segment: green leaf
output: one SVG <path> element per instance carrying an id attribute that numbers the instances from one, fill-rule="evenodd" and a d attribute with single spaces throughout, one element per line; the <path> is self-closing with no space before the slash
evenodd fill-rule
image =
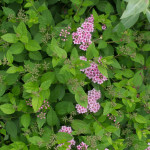
<path id="1" fill-rule="evenodd" d="M 73 138 L 70 134 L 63 132 L 58 132 L 56 135 L 57 143 L 60 144 L 64 143 L 73 139 Z"/>
<path id="2" fill-rule="evenodd" d="M 31 119 L 30 114 L 23 114 L 21 117 L 21 123 L 23 126 L 23 127 L 27 129 L 29 127 Z"/>
<path id="3" fill-rule="evenodd" d="M 142 48 L 143 51 L 150 51 L 150 44 L 145 44 Z"/>
<path id="4" fill-rule="evenodd" d="M 35 113 L 36 112 L 37 112 L 43 103 L 43 99 L 44 99 L 42 95 L 38 95 L 40 96 L 34 96 L 32 99 L 32 105 Z"/>
<path id="5" fill-rule="evenodd" d="M 112 112 L 113 109 L 111 107 L 111 102 L 106 102 L 103 113 L 103 115 L 106 115 Z"/>
<path id="6" fill-rule="evenodd" d="M 33 60 L 42 60 L 42 56 L 40 52 L 39 51 L 35 51 L 33 52 L 29 52 L 29 57 Z"/>
<path id="7" fill-rule="evenodd" d="M 99 53 L 95 47 L 94 43 L 90 44 L 91 45 L 87 48 L 86 55 L 87 59 L 92 59 L 94 57 L 98 57 L 99 55 Z"/>
<path id="8" fill-rule="evenodd" d="M 83 89 L 82 87 L 78 87 L 78 88 L 75 93 L 75 99 L 79 105 L 83 106 L 83 107 L 87 108 L 88 102 L 87 95 Z"/>
<path id="9" fill-rule="evenodd" d="M 146 14 L 148 20 L 150 23 L 150 10 L 147 9 Z"/>
<path id="10" fill-rule="evenodd" d="M 29 40 L 28 43 L 25 44 L 25 48 L 29 51 L 36 51 L 41 50 L 41 47 L 37 41 L 33 40 Z"/>
<path id="11" fill-rule="evenodd" d="M 1 83 L 0 84 L 0 96 L 1 96 L 5 93 L 6 89 L 6 85 Z"/>
<path id="12" fill-rule="evenodd" d="M 133 15 L 140 13 L 146 10 L 149 4 L 149 1 L 139 0 L 130 0 L 128 3 L 128 4 L 125 11 L 124 12 L 121 17 L 121 19 L 126 18 Z"/>
<path id="13" fill-rule="evenodd" d="M 118 131 L 118 128 L 114 126 L 110 125 L 112 126 L 108 126 L 104 129 L 108 132 L 114 133 L 117 129 Z"/>
<path id="14" fill-rule="evenodd" d="M 15 13 L 11 8 L 7 7 L 2 7 L 3 9 L 3 11 L 6 16 L 13 15 L 15 18 Z"/>
<path id="15" fill-rule="evenodd" d="M 24 49 L 24 45 L 22 43 L 18 42 L 16 43 L 11 45 L 11 46 L 8 51 L 9 51 L 13 54 L 18 54 L 22 53 L 22 52 Z"/>
<path id="16" fill-rule="evenodd" d="M 40 119 L 38 116 L 37 119 L 38 128 L 41 129 L 41 128 L 44 124 L 46 121 L 46 119 Z"/>
<path id="17" fill-rule="evenodd" d="M 42 60 L 42 56 L 40 52 L 38 51 L 34 51 L 36 52 L 29 52 L 29 57 L 34 60 Z"/>
<path id="18" fill-rule="evenodd" d="M 50 50 L 60 58 L 64 58 L 63 59 L 67 57 L 67 54 L 65 50 L 59 47 L 55 38 L 52 38 L 51 45 L 50 46 Z"/>
<path id="19" fill-rule="evenodd" d="M 24 70 L 22 66 L 17 67 L 15 66 L 11 66 L 7 71 L 7 73 L 11 74 L 14 73 L 19 72 L 23 72 Z"/>
<path id="20" fill-rule="evenodd" d="M 25 22 L 20 22 L 18 26 L 16 27 L 18 28 L 14 27 L 15 32 L 20 36 L 18 37 L 27 36 L 28 31 L 25 24 L 23 23 Z M 23 42 L 23 41 L 22 40 L 22 42 Z"/>
<path id="21" fill-rule="evenodd" d="M 76 134 L 86 134 L 91 133 L 89 125 L 85 122 L 81 120 L 77 120 L 76 118 L 76 120 L 74 119 L 71 124 L 72 128 L 78 133 Z"/>
<path id="22" fill-rule="evenodd" d="M 64 101 L 57 103 L 55 107 L 56 112 L 60 115 L 64 115 L 68 113 L 70 113 L 75 110 L 74 107 L 73 103 L 68 101 Z"/>
<path id="23" fill-rule="evenodd" d="M 137 115 L 135 118 L 135 120 L 139 123 L 147 123 L 147 119 L 141 115 Z"/>
<path id="24" fill-rule="evenodd" d="M 51 107 L 47 115 L 47 123 L 49 126 L 53 126 L 58 124 L 58 118 L 55 112 Z"/>
<path id="25" fill-rule="evenodd" d="M 15 111 L 15 109 L 13 105 L 11 104 L 6 103 L 2 105 L 0 105 L 0 107 L 1 111 L 6 114 L 13 114 Z"/>
<path id="26" fill-rule="evenodd" d="M 34 137 L 29 137 L 28 140 L 29 142 L 35 145 L 39 145 L 40 142 L 41 144 L 44 143 L 43 139 L 38 136 L 32 136 Z"/>
<path id="27" fill-rule="evenodd" d="M 71 2 L 77 5 L 79 5 L 83 2 L 80 0 L 71 0 Z"/>
<path id="28" fill-rule="evenodd" d="M 137 53 L 135 57 L 136 58 L 132 58 L 130 59 L 141 64 L 144 65 L 144 56 L 141 54 Z"/>
<path id="29" fill-rule="evenodd" d="M 121 67 L 118 61 L 114 58 L 113 59 L 113 63 L 112 61 L 111 66 L 112 66 L 116 68 L 121 69 Z"/>
<path id="30" fill-rule="evenodd" d="M 106 48 L 107 47 L 107 43 L 103 40 L 100 40 L 98 45 L 98 49 Z"/>
<path id="31" fill-rule="evenodd" d="M 108 75 L 107 70 L 104 66 L 100 65 L 99 64 L 98 68 L 101 74 L 106 77 L 108 78 Z"/>
<path id="32" fill-rule="evenodd" d="M 40 87 L 42 90 L 46 90 L 49 89 L 50 86 L 52 82 L 52 80 L 48 80 L 43 82 L 42 83 Z"/>
<path id="33" fill-rule="evenodd" d="M 28 82 L 23 85 L 26 91 L 26 92 L 31 93 L 34 91 L 37 92 L 39 90 L 38 83 L 36 82 Z"/>
<path id="34" fill-rule="evenodd" d="M 7 121 L 6 124 L 6 131 L 7 131 L 10 136 L 11 134 L 11 137 L 15 137 L 13 138 L 17 137 L 17 128 L 16 124 L 12 121 Z"/>
<path id="35" fill-rule="evenodd" d="M 3 39 L 3 40 L 9 43 L 16 43 L 18 40 L 17 36 L 15 36 L 17 35 L 12 33 L 8 33 L 0 37 Z"/>
<path id="36" fill-rule="evenodd" d="M 9 51 L 7 51 L 6 57 L 8 62 L 11 64 L 12 64 L 13 60 L 13 56 L 11 52 Z"/>

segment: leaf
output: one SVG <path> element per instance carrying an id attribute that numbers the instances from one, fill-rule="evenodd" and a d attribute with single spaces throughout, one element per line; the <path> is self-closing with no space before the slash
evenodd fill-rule
<path id="1" fill-rule="evenodd" d="M 135 57 L 130 59 L 141 64 L 144 65 L 144 56 L 141 54 L 137 53 Z"/>
<path id="2" fill-rule="evenodd" d="M 58 118 L 54 110 L 51 108 L 48 113 L 47 116 L 47 123 L 49 126 L 53 126 L 58 124 Z"/>
<path id="3" fill-rule="evenodd" d="M 150 12 L 147 8 L 146 15 L 148 20 L 150 23 Z"/>
<path id="4" fill-rule="evenodd" d="M 52 52 L 58 56 L 58 57 L 63 59 L 67 57 L 67 54 L 65 50 L 59 47 L 55 38 L 52 38 L 51 44 L 50 47 L 51 51 L 54 51 Z"/>
<path id="5" fill-rule="evenodd" d="M 41 129 L 41 128 L 44 124 L 46 121 L 46 119 L 40 119 L 38 116 L 37 119 L 38 128 Z"/>
<path id="6" fill-rule="evenodd" d="M 52 82 L 52 80 L 48 80 L 43 82 L 42 83 L 40 87 L 42 90 L 46 90 L 49 89 L 50 86 Z"/>
<path id="7" fill-rule="evenodd" d="M 6 131 L 7 131 L 10 136 L 11 134 L 11 137 L 15 137 L 13 138 L 17 137 L 17 128 L 16 124 L 12 121 L 7 121 L 6 124 Z"/>
<path id="8" fill-rule="evenodd" d="M 121 67 L 118 61 L 114 58 L 113 59 L 113 63 L 112 61 L 111 66 L 112 66 L 116 68 L 121 69 Z"/>
<path id="9" fill-rule="evenodd" d="M 38 95 L 40 96 L 34 96 L 32 99 L 32 106 L 34 110 L 34 112 L 37 112 L 43 103 L 43 99 L 44 99 L 42 95 Z"/>
<path id="10" fill-rule="evenodd" d="M 13 54 L 18 54 L 22 53 L 22 52 L 24 49 L 24 45 L 22 43 L 18 42 L 13 44 L 12 44 L 10 48 L 7 50 L 9 51 Z"/>
<path id="11" fill-rule="evenodd" d="M 145 44 L 142 48 L 143 51 L 150 51 L 150 44 Z"/>
<path id="12" fill-rule="evenodd" d="M 98 57 L 99 55 L 99 53 L 95 47 L 94 43 L 90 44 L 91 45 L 87 48 L 86 55 L 87 59 L 92 59 L 94 57 Z"/>
<path id="13" fill-rule="evenodd" d="M 3 9 L 4 14 L 8 17 L 9 15 L 13 15 L 15 18 L 15 13 L 11 8 L 7 7 L 2 7 Z"/>
<path id="14" fill-rule="evenodd" d="M 124 26 L 126 30 L 127 29 L 133 26 L 137 21 L 139 17 L 139 14 L 135 14 L 135 15 L 130 16 L 121 20 L 121 22 Z"/>
<path id="15" fill-rule="evenodd" d="M 6 89 L 6 85 L 1 83 L 0 84 L 0 96 L 1 96 L 5 93 Z"/>
<path id="16" fill-rule="evenodd" d="M 57 103 L 55 107 L 56 112 L 60 115 L 64 115 L 68 113 L 70 113 L 75 110 L 74 107 L 73 103 L 68 101 L 64 101 Z"/>
<path id="17" fill-rule="evenodd" d="M 85 122 L 81 120 L 75 119 L 77 120 L 74 119 L 71 124 L 72 128 L 79 134 L 86 134 L 91 133 L 89 125 Z"/>
<path id="18" fill-rule="evenodd" d="M 41 47 L 37 41 L 33 40 L 29 40 L 28 43 L 25 44 L 25 48 L 29 51 L 36 51 L 41 50 Z"/>
<path id="19" fill-rule="evenodd" d="M 111 107 L 111 102 L 106 102 L 103 113 L 103 115 L 106 115 L 112 112 L 113 109 Z"/>
<path id="20" fill-rule="evenodd" d="M 56 135 L 57 143 L 60 144 L 64 143 L 68 141 L 70 141 L 74 138 L 69 134 L 64 132 L 58 132 Z"/>
<path id="21" fill-rule="evenodd" d="M 107 47 L 107 43 L 103 40 L 100 40 L 98 45 L 98 49 L 106 48 Z"/>
<path id="22" fill-rule="evenodd" d="M 42 56 L 40 52 L 39 51 L 35 51 L 33 52 L 29 52 L 29 57 L 33 60 L 42 60 Z"/>
<path id="23" fill-rule="evenodd" d="M 140 87 L 141 86 L 143 82 L 143 77 L 142 79 L 143 74 L 143 70 L 141 71 L 142 70 L 138 71 L 134 76 L 133 79 L 133 83 L 135 87 Z"/>
<path id="24" fill-rule="evenodd" d="M 31 119 L 30 114 L 23 114 L 21 117 L 21 123 L 23 126 L 23 127 L 27 129 L 29 127 Z"/>
<path id="25" fill-rule="evenodd" d="M 16 43 L 18 40 L 17 36 L 15 36 L 17 35 L 12 33 L 8 33 L 0 37 L 3 39 L 3 40 L 9 43 Z"/>
<path id="26" fill-rule="evenodd" d="M 100 65 L 99 64 L 98 69 L 102 75 L 108 78 L 108 75 L 107 70 L 104 66 Z"/>
<path id="27" fill-rule="evenodd" d="M 121 17 L 121 19 L 126 18 L 133 15 L 140 13 L 146 10 L 149 4 L 149 1 L 147 0 L 148 1 L 144 0 L 130 0 L 128 3 L 128 4 L 125 11 L 124 12 Z"/>
<path id="28" fill-rule="evenodd" d="M 147 123 L 147 119 L 141 115 L 137 115 L 135 118 L 135 120 L 139 123 Z"/>
<path id="29" fill-rule="evenodd" d="M 28 82 L 23 85 L 26 91 L 26 92 L 31 93 L 34 91 L 37 92 L 39 90 L 38 83 L 36 82 Z"/>
<path id="30" fill-rule="evenodd" d="M 110 125 L 112 126 L 108 126 L 104 129 L 108 132 L 114 133 L 117 129 L 118 131 L 118 128 L 114 126 Z"/>
<path id="31" fill-rule="evenodd" d="M 28 140 L 29 142 L 35 145 L 39 145 L 40 142 L 41 144 L 44 143 L 43 139 L 38 136 L 32 136 L 34 137 L 29 137 Z"/>
<path id="32" fill-rule="evenodd" d="M 11 104 L 6 103 L 2 105 L 0 105 L 0 107 L 1 111 L 6 114 L 13 114 L 15 111 L 15 109 L 13 105 Z"/>
<path id="33" fill-rule="evenodd" d="M 71 0 L 71 2 L 77 5 L 79 5 L 83 2 L 80 0 Z"/>
<path id="34" fill-rule="evenodd" d="M 83 107 L 87 108 L 88 103 L 88 99 L 87 95 L 83 89 L 82 87 L 78 87 L 78 88 L 75 93 L 75 99 L 79 105 L 83 106 Z"/>
<path id="35" fill-rule="evenodd" d="M 19 72 L 23 72 L 24 70 L 22 66 L 17 67 L 15 66 L 11 66 L 7 71 L 7 73 L 11 74 L 14 73 Z"/>
<path id="36" fill-rule="evenodd" d="M 8 62 L 11 64 L 12 64 L 13 60 L 13 56 L 11 52 L 9 51 L 7 51 L 6 57 Z"/>

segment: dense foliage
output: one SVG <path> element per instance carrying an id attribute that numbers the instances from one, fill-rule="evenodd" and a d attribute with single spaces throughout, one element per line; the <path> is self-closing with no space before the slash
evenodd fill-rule
<path id="1" fill-rule="evenodd" d="M 0 21 L 0 150 L 44 150 L 48 149 L 69 150 L 87 150 L 142 150 L 149 149 L 150 139 L 150 51 L 150 17 L 149 0 L 1 0 Z"/>

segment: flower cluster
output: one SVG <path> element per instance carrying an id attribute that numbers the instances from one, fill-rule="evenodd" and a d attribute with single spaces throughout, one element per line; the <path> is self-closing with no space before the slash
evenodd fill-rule
<path id="1" fill-rule="evenodd" d="M 60 130 L 57 132 L 64 132 L 70 134 L 72 133 L 72 131 L 71 127 L 63 126 L 62 126 Z M 71 146 L 74 145 L 75 145 L 75 140 L 73 139 L 67 142 L 71 143 L 70 144 L 66 150 L 71 150 Z M 63 143 L 61 144 L 60 144 L 56 147 L 60 147 L 65 144 Z"/>
<path id="2" fill-rule="evenodd" d="M 96 101 L 101 98 L 101 92 L 94 89 L 89 91 L 88 92 L 88 104 L 87 108 L 84 107 L 78 104 L 76 106 L 77 112 L 80 114 L 86 113 L 88 109 L 91 113 L 92 112 L 94 113 L 98 112 L 99 108 L 100 110 L 100 104 Z"/>
<path id="3" fill-rule="evenodd" d="M 150 150 L 150 143 L 148 143 L 149 146 L 144 150 Z"/>
<path id="4" fill-rule="evenodd" d="M 26 100 L 26 104 L 32 107 L 32 101 L 29 97 L 29 100 Z"/>
<path id="5" fill-rule="evenodd" d="M 98 65 L 94 62 L 93 61 L 90 65 L 90 67 L 83 69 L 79 70 L 83 72 L 84 72 L 89 79 L 93 79 L 91 80 L 95 83 L 102 84 L 103 82 L 107 80 L 107 78 L 101 74 L 99 70 L 98 69 Z M 86 61 L 88 60 L 83 56 L 80 56 L 80 59 Z M 101 61 L 100 61 L 102 57 L 99 57 L 98 62 L 101 63 Z"/>
<path id="6" fill-rule="evenodd" d="M 82 149 L 87 150 L 88 146 L 89 145 L 87 145 L 83 142 L 81 142 L 80 145 L 77 146 L 77 150 L 84 150 Z"/>
<path id="7" fill-rule="evenodd" d="M 94 19 L 92 14 L 89 18 L 85 19 L 85 22 L 80 26 L 82 27 L 77 28 L 77 32 L 73 32 L 72 35 L 74 45 L 75 44 L 80 44 L 80 47 L 78 47 L 82 50 L 86 51 L 89 46 L 92 42 L 91 40 L 92 38 L 91 32 L 95 31 L 94 30 Z"/>
<path id="8" fill-rule="evenodd" d="M 105 23 L 102 27 L 102 30 L 106 30 L 106 26 Z"/>
<path id="9" fill-rule="evenodd" d="M 68 36 L 69 34 L 70 36 L 70 30 L 71 28 L 70 27 L 66 27 L 64 31 L 64 29 L 62 29 L 59 35 L 62 39 L 60 40 L 65 41 L 66 41 Z"/>

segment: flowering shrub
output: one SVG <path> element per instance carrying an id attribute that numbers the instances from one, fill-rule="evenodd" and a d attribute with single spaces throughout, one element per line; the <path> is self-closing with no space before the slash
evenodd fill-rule
<path id="1" fill-rule="evenodd" d="M 0 150 L 46 150 L 44 149 L 55 150 L 150 150 L 150 144 L 150 54 L 150 13 L 148 0 L 48 0 L 1 0 L 0 3 L 2 7 L 0 11 L 1 22 L 0 29 Z"/>

